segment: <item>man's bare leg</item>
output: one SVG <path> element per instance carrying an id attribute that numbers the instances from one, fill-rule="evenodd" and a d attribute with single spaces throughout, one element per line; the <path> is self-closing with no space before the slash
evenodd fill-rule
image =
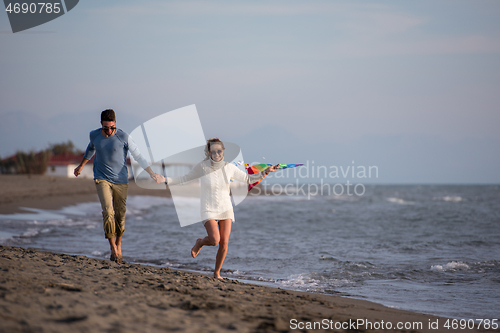
<path id="1" fill-rule="evenodd" d="M 110 260 L 112 261 L 116 261 L 117 255 L 117 247 L 114 238 L 108 238 L 109 244 L 110 244 L 111 254 Z"/>
<path id="2" fill-rule="evenodd" d="M 122 236 L 117 236 L 116 239 L 115 243 L 116 247 L 116 261 L 117 263 L 121 263 L 123 258 L 121 248 L 121 244 Z"/>

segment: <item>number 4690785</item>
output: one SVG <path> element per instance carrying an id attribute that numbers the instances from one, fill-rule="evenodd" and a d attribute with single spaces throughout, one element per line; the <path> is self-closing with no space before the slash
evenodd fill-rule
<path id="1" fill-rule="evenodd" d="M 54 13 L 57 14 L 61 11 L 60 3 L 14 3 L 14 4 L 10 3 L 6 8 L 6 12 L 10 13 L 14 12 L 15 14 L 22 13 L 40 13 L 40 14 L 44 12 L 48 14 Z"/>

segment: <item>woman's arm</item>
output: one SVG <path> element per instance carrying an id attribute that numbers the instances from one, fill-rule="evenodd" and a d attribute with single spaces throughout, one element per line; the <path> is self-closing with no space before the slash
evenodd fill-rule
<path id="1" fill-rule="evenodd" d="M 198 163 L 192 170 L 185 175 L 184 176 L 176 177 L 167 177 L 164 182 L 168 185 L 177 185 L 187 183 L 195 179 L 201 178 L 204 174 L 203 173 L 203 169 L 201 165 L 201 163 Z"/>

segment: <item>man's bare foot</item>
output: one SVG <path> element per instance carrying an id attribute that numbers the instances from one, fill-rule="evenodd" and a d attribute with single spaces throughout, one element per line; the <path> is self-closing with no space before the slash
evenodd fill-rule
<path id="1" fill-rule="evenodd" d="M 191 254 L 193 258 L 197 258 L 196 257 L 199 253 L 201 249 L 202 245 L 200 244 L 202 240 L 202 238 L 198 238 L 195 244 L 191 250 Z"/>
<path id="2" fill-rule="evenodd" d="M 122 263 L 123 259 L 122 255 L 121 254 L 117 254 L 116 257 L 115 262 L 118 263 Z"/>
<path id="3" fill-rule="evenodd" d="M 110 261 L 115 261 L 116 263 L 117 257 L 117 253 L 116 249 L 111 249 Z"/>
<path id="4" fill-rule="evenodd" d="M 219 275 L 221 274 L 218 274 L 214 273 L 214 278 L 221 280 L 223 280 L 223 278 Z"/>
<path id="5" fill-rule="evenodd" d="M 117 246 L 116 255 L 116 259 L 114 260 L 118 263 L 121 263 L 123 259 L 123 258 L 121 250 L 121 246 Z"/>

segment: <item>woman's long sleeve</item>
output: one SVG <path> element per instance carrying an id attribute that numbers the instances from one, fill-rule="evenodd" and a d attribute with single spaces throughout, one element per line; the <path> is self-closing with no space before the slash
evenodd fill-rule
<path id="1" fill-rule="evenodd" d="M 184 184 L 194 180 L 200 178 L 204 175 L 201 163 L 199 163 L 188 173 L 186 175 L 178 177 L 167 177 L 167 185 L 175 185 Z"/>

